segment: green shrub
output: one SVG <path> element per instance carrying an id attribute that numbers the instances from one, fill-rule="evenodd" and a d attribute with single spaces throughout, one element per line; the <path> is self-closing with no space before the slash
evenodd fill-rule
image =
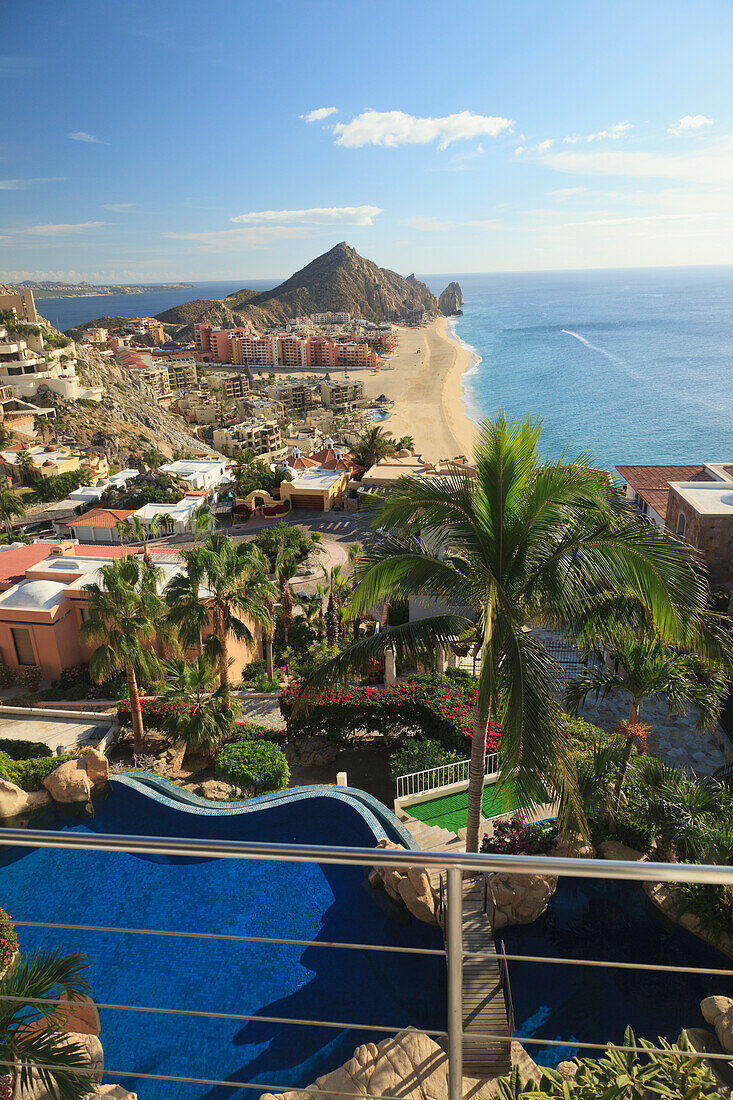
<path id="1" fill-rule="evenodd" d="M 45 757 L 49 757 L 53 755 L 50 747 L 45 744 L 22 740 L 0 739 L 0 753 L 6 754 L 14 761 L 20 761 Z"/>
<path id="2" fill-rule="evenodd" d="M 727 588 L 723 586 L 713 586 L 711 589 L 711 598 L 710 602 L 711 610 L 716 613 L 722 615 L 727 614 L 731 598 L 731 591 Z"/>
<path id="3" fill-rule="evenodd" d="M 246 683 L 257 681 L 262 674 L 266 672 L 266 659 L 252 661 L 242 669 L 242 681 Z"/>
<path id="4" fill-rule="evenodd" d="M 289 768 L 284 753 L 276 746 L 266 741 L 245 741 L 230 743 L 220 750 L 216 760 L 216 771 L 218 776 L 242 791 L 249 792 L 255 796 L 266 792 L 279 790 L 287 786 L 290 776 Z"/>
<path id="5" fill-rule="evenodd" d="M 283 745 L 286 739 L 286 730 L 247 722 L 237 722 L 231 738 L 231 742 L 260 741 L 265 741 Z"/>
<path id="6" fill-rule="evenodd" d="M 464 758 L 459 752 L 444 748 L 439 741 L 431 739 L 410 739 L 392 755 L 389 765 L 391 778 L 395 779 L 400 776 L 459 761 Z"/>
<path id="7" fill-rule="evenodd" d="M 0 777 L 28 792 L 41 791 L 43 784 L 42 780 L 62 764 L 74 758 L 70 755 L 53 756 L 14 761 L 6 752 L 0 752 Z"/>
<path id="8" fill-rule="evenodd" d="M 448 667 L 445 671 L 445 676 L 449 680 L 469 688 L 474 688 L 477 684 L 477 677 L 467 670 L 462 668 L 454 667 Z"/>

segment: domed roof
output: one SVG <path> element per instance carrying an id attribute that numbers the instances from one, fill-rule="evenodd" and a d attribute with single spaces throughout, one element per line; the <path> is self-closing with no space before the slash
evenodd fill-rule
<path id="1" fill-rule="evenodd" d="M 409 449 L 403 448 L 397 452 L 397 457 L 401 458 L 410 457 L 411 453 Z"/>
<path id="2" fill-rule="evenodd" d="M 0 598 L 3 607 L 12 607 L 27 610 L 47 610 L 53 608 L 64 598 L 66 586 L 58 582 L 46 580 L 23 581 Z"/>

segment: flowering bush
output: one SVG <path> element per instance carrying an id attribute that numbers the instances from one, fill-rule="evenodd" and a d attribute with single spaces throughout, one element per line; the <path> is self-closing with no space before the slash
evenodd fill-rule
<path id="1" fill-rule="evenodd" d="M 14 956 L 18 948 L 18 941 L 14 926 L 8 914 L 4 909 L 0 908 L 0 969 L 4 970 L 8 967 Z"/>
<path id="2" fill-rule="evenodd" d="M 537 823 L 524 823 L 517 815 L 508 820 L 494 823 L 493 837 L 489 838 L 488 834 L 484 834 L 481 847 L 483 853 L 523 855 L 547 854 L 552 848 L 557 838 L 557 826 L 555 822 L 543 824 Z"/>
<path id="3" fill-rule="evenodd" d="M 428 676 L 415 676 L 385 687 L 370 687 L 349 686 L 328 689 L 295 707 L 295 702 L 300 685 L 294 683 L 282 691 L 280 706 L 291 736 L 315 735 L 341 742 L 362 729 L 375 733 L 413 733 L 421 738 L 432 738 L 448 749 L 455 749 L 467 754 L 471 734 L 477 694 L 475 686 L 455 682 L 446 677 L 435 674 Z M 487 751 L 495 751 L 501 731 L 498 726 L 493 726 L 487 739 Z"/>

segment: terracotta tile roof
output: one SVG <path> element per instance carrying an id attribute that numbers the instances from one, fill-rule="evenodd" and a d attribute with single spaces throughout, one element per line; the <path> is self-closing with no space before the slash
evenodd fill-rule
<path id="1" fill-rule="evenodd" d="M 615 466 L 618 473 L 646 504 L 659 514 L 662 519 L 666 520 L 670 481 L 713 481 L 712 477 L 706 472 L 703 464 L 689 465 L 641 465 Z"/>
<path id="2" fill-rule="evenodd" d="M 75 528 L 81 526 L 108 527 L 111 528 L 116 526 L 117 522 L 122 521 L 126 521 L 134 511 L 133 509 L 126 510 L 118 509 L 94 509 L 71 522 L 70 521 L 69 526 Z"/>

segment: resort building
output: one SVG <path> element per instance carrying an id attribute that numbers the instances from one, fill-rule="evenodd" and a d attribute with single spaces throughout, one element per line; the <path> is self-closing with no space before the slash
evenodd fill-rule
<path id="1" fill-rule="evenodd" d="M 117 524 L 126 523 L 134 513 L 133 510 L 96 508 L 70 521 L 65 525 L 73 537 L 83 543 L 98 544 L 120 544 L 121 539 Z"/>
<path id="2" fill-rule="evenodd" d="M 224 372 L 212 372 L 206 375 L 205 382 L 208 389 L 213 392 L 218 400 L 242 400 L 250 393 L 250 381 L 246 374 L 231 374 Z"/>
<path id="3" fill-rule="evenodd" d="M 364 396 L 364 387 L 362 381 L 333 381 L 328 379 L 320 384 L 320 393 L 324 406 L 336 409 L 343 409 L 357 401 L 362 400 Z"/>
<path id="4" fill-rule="evenodd" d="M 33 293 L 29 288 L 18 292 L 0 294 L 0 313 L 7 312 L 13 312 L 17 319 L 28 323 L 34 324 L 38 322 L 38 316 L 36 311 Z"/>
<path id="5" fill-rule="evenodd" d="M 703 555 L 714 583 L 729 584 L 733 579 L 733 462 L 674 466 L 616 466 L 617 471 L 626 482 L 626 496 L 650 522 L 667 529 L 690 544 Z"/>
<path id="6" fill-rule="evenodd" d="M 116 354 L 117 361 L 129 370 L 130 374 L 149 386 L 158 400 L 166 400 L 176 392 L 188 389 L 197 385 L 197 367 L 195 359 L 187 352 L 172 352 L 166 355 L 158 352 L 127 348 L 122 348 Z"/>
<path id="7" fill-rule="evenodd" d="M 292 508 L 329 512 L 333 506 L 342 502 L 351 479 L 360 469 L 350 453 L 335 445 L 329 437 L 324 448 L 307 457 L 298 449 L 294 449 L 281 465 L 291 473 L 292 481 L 282 481 L 280 487 L 281 500 L 289 500 Z"/>
<path id="8" fill-rule="evenodd" d="M 45 445 L 40 444 L 29 446 L 13 446 L 0 451 L 0 471 L 14 481 L 19 482 L 26 478 L 37 481 L 49 476 L 82 470 L 92 479 L 106 478 L 109 471 L 108 461 L 104 452 L 92 451 L 77 451 L 65 446 L 51 444 Z M 21 453 L 28 456 L 30 460 L 20 458 Z"/>
<path id="9" fill-rule="evenodd" d="M 214 429 L 212 443 L 216 450 L 231 457 L 237 449 L 254 451 L 257 456 L 280 451 L 282 447 L 282 437 L 277 421 L 265 419 L 264 417 L 255 417 L 229 427 Z"/>
<path id="10" fill-rule="evenodd" d="M 300 416 L 304 416 L 308 408 L 313 404 L 314 386 L 301 381 L 295 382 L 277 382 L 267 389 L 268 396 L 281 404 L 288 413 Z"/>
<path id="11" fill-rule="evenodd" d="M 253 333 L 243 328 L 227 329 L 204 323 L 194 323 L 194 340 L 197 360 L 201 362 L 230 363 L 262 368 L 285 367 L 295 370 L 349 366 L 356 368 L 375 368 L 378 364 L 377 350 L 392 350 L 396 344 L 392 332 L 376 329 L 363 333 L 351 332 L 339 335 L 338 339 L 308 331 L 308 326 L 288 324 L 285 331 L 262 334 Z"/>
<path id="12" fill-rule="evenodd" d="M 188 483 L 192 489 L 207 490 L 214 490 L 227 479 L 227 462 L 222 458 L 202 458 L 198 459 L 184 459 L 161 465 L 160 471 L 181 479 Z"/>
<path id="13" fill-rule="evenodd" d="M 79 627 L 88 613 L 88 597 L 85 586 L 97 579 L 100 567 L 121 556 L 142 553 L 142 548 L 77 544 L 69 540 L 61 542 L 37 542 L 29 545 L 0 547 L 0 659 L 11 668 L 38 666 L 43 677 L 57 678 L 63 670 L 89 661 L 91 650 L 79 642 Z M 233 679 L 239 679 L 243 668 L 262 653 L 260 630 L 254 623 L 248 623 L 256 641 L 253 648 L 233 638 L 229 640 Z M 176 550 L 170 548 L 158 549 L 151 547 L 148 551 L 163 574 L 163 589 L 186 568 Z"/>
<path id="14" fill-rule="evenodd" d="M 40 390 L 55 393 L 69 400 L 83 399 L 101 401 L 104 388 L 87 386 L 76 376 L 76 361 L 63 349 L 46 349 L 43 336 L 40 330 L 21 337 L 8 331 L 5 327 L 0 327 L 0 386 L 12 386 L 15 395 L 22 399 L 33 399 Z"/>
<path id="15" fill-rule="evenodd" d="M 360 500 L 370 494 L 382 495 L 383 491 L 394 488 L 403 477 L 417 477 L 440 478 L 450 477 L 457 472 L 464 472 L 472 479 L 476 477 L 476 466 L 459 459 L 455 459 L 434 463 L 424 460 L 421 455 L 415 455 L 405 449 L 381 459 L 363 475 L 358 492 Z"/>
<path id="16" fill-rule="evenodd" d="M 83 344 L 91 345 L 102 344 L 108 342 L 108 330 L 100 327 L 88 328 L 83 334 L 82 339 Z"/>
<path id="17" fill-rule="evenodd" d="M 54 413 L 53 409 L 43 408 L 18 398 L 11 386 L 0 386 L 0 423 L 7 431 L 31 438 L 36 437 L 35 422 L 38 417 L 48 418 Z"/>

